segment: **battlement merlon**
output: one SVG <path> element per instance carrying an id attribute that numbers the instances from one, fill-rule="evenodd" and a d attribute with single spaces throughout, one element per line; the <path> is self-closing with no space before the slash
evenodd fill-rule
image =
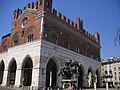
<path id="1" fill-rule="evenodd" d="M 71 21 L 70 19 L 63 15 L 59 12 L 56 11 L 58 10 L 53 9 L 52 11 L 52 0 L 38 0 L 38 1 L 30 3 L 27 4 L 26 7 L 25 6 L 22 10 L 18 8 L 18 9 L 15 10 L 13 14 L 12 24 L 12 26 L 14 22 L 18 19 L 19 15 L 21 15 L 23 11 L 27 9 L 36 10 L 38 14 L 39 13 L 40 13 L 44 11 L 47 13 L 51 13 L 55 16 L 56 16 L 67 23 L 68 24 L 72 26 L 70 27 L 73 27 L 78 30 L 78 31 L 83 33 L 84 35 L 88 37 L 95 42 L 99 44 L 100 44 L 100 38 L 99 33 L 94 33 L 96 34 L 92 35 L 85 30 L 83 28 L 83 20 L 82 20 L 79 18 L 76 19 L 76 22 Z"/>
<path id="2" fill-rule="evenodd" d="M 71 20 L 61 13 L 54 9 L 53 9 L 51 13 L 55 16 L 66 22 L 68 24 L 72 26 L 70 27 L 75 27 L 73 28 L 77 29 L 77 31 L 82 33 L 86 36 L 90 38 L 92 40 L 100 45 L 100 36 L 98 32 L 92 35 L 83 28 L 83 20 L 82 20 L 78 17 L 76 20 L 76 22 L 71 21 Z"/>
<path id="3" fill-rule="evenodd" d="M 49 12 L 51 12 L 52 8 L 52 0 L 38 0 L 38 1 L 30 3 L 27 4 L 22 10 L 18 8 L 19 9 L 17 9 L 13 12 L 13 16 L 12 23 L 14 23 L 18 17 L 24 10 L 28 9 L 35 10 L 39 13 L 44 11 Z"/>

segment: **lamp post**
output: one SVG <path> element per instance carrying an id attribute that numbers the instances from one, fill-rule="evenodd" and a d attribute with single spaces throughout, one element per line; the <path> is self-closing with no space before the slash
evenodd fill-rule
<path id="1" fill-rule="evenodd" d="M 107 70 L 105 73 L 105 77 L 104 75 L 106 82 L 106 90 L 108 90 L 108 79 L 112 79 L 113 75 L 112 76 L 112 71 L 109 72 L 109 76 L 107 73 Z"/>

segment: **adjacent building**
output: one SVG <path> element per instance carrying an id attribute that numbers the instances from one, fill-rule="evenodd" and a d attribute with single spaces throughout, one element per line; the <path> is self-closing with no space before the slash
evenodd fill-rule
<path id="1" fill-rule="evenodd" d="M 119 88 L 120 84 L 120 58 L 118 57 L 110 57 L 109 59 L 105 60 L 102 61 L 102 70 L 101 68 L 102 72 L 103 79 L 103 83 L 104 85 L 106 81 L 104 77 L 106 76 L 104 75 L 110 76 L 108 79 L 109 87 L 110 85 L 116 87 L 114 86 L 118 86 Z"/>
<path id="2" fill-rule="evenodd" d="M 80 74 L 77 80 L 76 87 L 80 88 L 83 87 L 93 87 L 94 75 L 97 75 L 97 87 L 101 86 L 101 69 L 100 48 L 100 37 L 99 33 L 96 33 L 92 35 L 86 31 L 83 27 L 83 21 L 79 18 L 76 19 L 76 22 L 71 21 L 70 19 L 66 17 L 55 9 L 52 9 L 52 0 L 38 0 L 38 1 L 26 4 L 28 5 L 22 9 L 18 9 L 14 11 L 12 21 L 12 25 L 10 31 L 10 33 L 2 37 L 2 39 L 0 45 L 0 85 L 5 86 L 11 86 L 16 87 L 27 86 L 31 88 L 34 87 L 34 88 L 53 87 L 61 87 L 61 77 L 58 76 L 59 69 L 64 66 L 65 62 L 70 60 L 77 61 L 79 61 L 78 62 L 80 66 L 78 70 Z"/>

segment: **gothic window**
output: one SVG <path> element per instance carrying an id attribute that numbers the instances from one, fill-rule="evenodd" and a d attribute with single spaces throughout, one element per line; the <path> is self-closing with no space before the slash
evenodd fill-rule
<path id="1" fill-rule="evenodd" d="M 14 41 L 14 46 L 17 46 L 19 44 L 19 40 L 17 39 L 15 40 Z"/>
<path id="2" fill-rule="evenodd" d="M 22 31 L 22 37 L 24 37 L 24 31 Z"/>
<path id="3" fill-rule="evenodd" d="M 24 34 L 26 42 L 33 42 L 31 41 L 35 40 L 35 29 L 34 31 L 35 27 L 31 26 L 31 28 L 30 26 L 28 30 L 25 31 L 27 32 L 24 32 Z"/>
<path id="4" fill-rule="evenodd" d="M 51 42 L 57 44 L 57 36 L 55 35 L 51 35 Z"/>
<path id="5" fill-rule="evenodd" d="M 51 31 L 50 34 L 50 39 L 49 37 L 50 42 L 55 43 L 53 44 L 58 44 L 58 36 L 57 32 L 53 31 Z"/>
<path id="6" fill-rule="evenodd" d="M 68 42 L 64 42 L 64 47 L 68 49 L 70 49 L 70 44 Z"/>
<path id="7" fill-rule="evenodd" d="M 13 46 L 15 46 L 19 45 L 19 38 L 18 33 L 14 35 L 13 42 Z"/>
<path id="8" fill-rule="evenodd" d="M 92 53 L 90 56 L 92 59 L 94 57 Z"/>
<path id="9" fill-rule="evenodd" d="M 64 47 L 68 49 L 70 49 L 70 41 L 72 40 L 68 32 L 67 33 L 66 29 L 64 33 L 63 31 L 62 38 L 64 40 L 63 44 L 63 48 Z"/>
<path id="10" fill-rule="evenodd" d="M 80 53 L 80 49 L 78 48 L 76 48 L 76 52 L 79 53 Z"/>
<path id="11" fill-rule="evenodd" d="M 2 47 L 2 51 L 6 51 L 7 49 L 7 45 L 3 45 Z"/>
<path id="12" fill-rule="evenodd" d="M 75 37 L 74 39 L 75 43 L 74 45 L 75 47 L 75 51 L 76 53 L 80 53 L 80 49 L 81 39 L 79 37 Z"/>
<path id="13" fill-rule="evenodd" d="M 6 40 L 5 39 L 2 43 L 1 47 L 2 51 L 7 51 L 7 47 L 8 43 L 7 45 L 8 41 Z"/>
<path id="14" fill-rule="evenodd" d="M 34 40 L 34 34 L 29 34 L 27 38 L 28 42 L 30 42 Z"/>

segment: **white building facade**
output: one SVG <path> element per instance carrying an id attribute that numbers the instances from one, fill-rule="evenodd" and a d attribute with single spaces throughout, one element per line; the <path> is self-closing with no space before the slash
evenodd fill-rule
<path id="1" fill-rule="evenodd" d="M 67 62 L 70 60 L 76 61 L 78 62 L 80 66 L 78 70 L 80 74 L 78 78 L 77 79 L 76 87 L 80 88 L 83 87 L 93 87 L 94 78 L 94 75 L 97 75 L 97 86 L 100 87 L 101 85 L 101 66 L 100 57 L 99 59 L 100 54 L 94 54 L 95 50 L 94 49 L 96 48 L 89 48 L 90 44 L 100 49 L 100 45 L 98 37 L 98 33 L 92 36 L 85 31 L 86 35 L 87 36 L 85 36 L 81 34 L 76 34 L 76 31 L 69 31 L 69 33 L 73 33 L 75 35 L 74 36 L 65 35 L 64 34 L 64 31 L 59 31 L 60 35 L 64 35 L 61 37 L 57 36 L 58 37 L 54 37 L 56 34 L 55 30 L 52 30 L 58 28 L 54 26 L 55 23 L 59 27 L 61 27 L 57 29 L 67 29 L 71 29 L 73 28 L 69 28 L 74 24 L 70 24 L 70 27 L 69 27 L 63 23 L 63 20 L 59 19 L 61 17 L 59 16 L 55 16 L 53 15 L 57 12 L 55 10 L 50 14 L 49 8 L 51 11 L 52 0 L 37 0 L 39 1 L 33 4 L 28 4 L 28 5 L 22 12 L 21 10 L 15 11 L 13 18 L 12 23 L 11 33 L 10 34 L 3 37 L 1 43 L 0 64 L 0 85 L 3 86 L 11 86 L 16 87 L 27 86 L 36 88 L 51 87 L 61 87 L 61 80 L 62 78 L 58 76 L 59 70 L 60 68 L 64 66 L 65 62 Z M 86 45 L 86 44 L 82 44 L 81 48 L 76 48 L 75 43 L 70 40 L 70 37 L 75 38 L 73 37 L 78 36 L 83 39 L 82 42 L 86 41 L 87 45 L 87 47 L 82 47 Z M 87 48 L 92 50 L 89 52 L 82 50 L 83 49 Z M 66 39 L 66 41 L 63 47 L 60 41 L 62 42 Z M 80 28 L 80 21 L 77 26 L 73 27 L 75 28 Z M 47 30 L 51 30 L 51 32 L 47 34 Z M 52 35 L 49 37 L 50 33 L 54 33 L 52 37 Z M 50 4 L 44 5 L 47 1 Z M 75 47 L 75 50 L 72 49 L 72 46 Z M 18 31 L 18 26 L 21 31 Z M 67 39 L 68 37 L 69 44 L 67 41 L 66 37 Z M 94 52 L 91 55 L 90 52 Z M 50 37 L 52 38 L 51 40 L 50 42 Z M 18 17 L 16 18 L 17 13 Z M 77 23 L 78 22 L 74 23 L 76 25 Z M 69 23 L 69 19 L 65 19 L 68 20 Z M 42 8 L 41 7 L 44 7 L 44 9 Z M 59 15 L 61 15 L 60 12 Z M 38 5 L 40 4 L 41 6 Z M 43 6 L 42 5 L 43 2 Z"/>
<path id="2" fill-rule="evenodd" d="M 113 77 L 109 78 L 108 79 L 109 87 L 111 84 L 111 87 L 120 87 L 120 61 L 119 57 L 110 57 L 109 59 L 102 61 L 102 70 L 101 68 L 102 72 L 103 82 L 106 82 L 105 77 L 104 79 L 105 75 L 111 76 L 110 75 Z"/>

